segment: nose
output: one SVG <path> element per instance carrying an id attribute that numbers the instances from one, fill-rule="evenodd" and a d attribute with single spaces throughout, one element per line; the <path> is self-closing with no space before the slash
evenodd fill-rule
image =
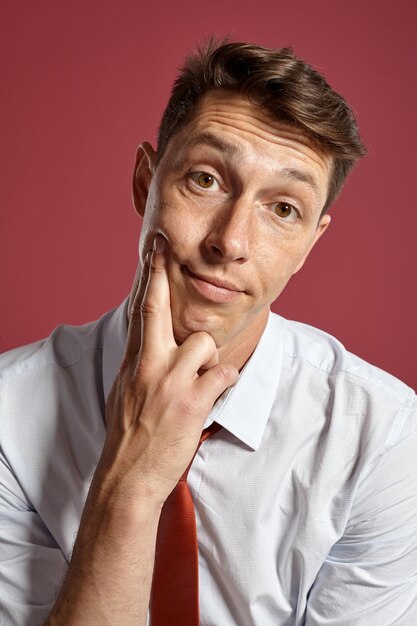
<path id="1" fill-rule="evenodd" d="M 205 241 L 205 245 L 207 252 L 212 260 L 218 262 L 230 262 L 237 261 L 242 263 L 248 260 L 249 254 L 250 235 L 252 230 L 253 210 L 243 199 L 230 206 L 219 208 Z"/>

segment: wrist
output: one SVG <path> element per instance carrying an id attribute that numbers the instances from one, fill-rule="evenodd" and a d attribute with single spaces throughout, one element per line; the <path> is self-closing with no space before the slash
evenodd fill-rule
<path id="1" fill-rule="evenodd" d="M 153 486 L 150 482 L 144 481 L 131 481 L 126 477 L 118 477 L 109 472 L 102 472 L 98 469 L 93 477 L 85 507 L 85 512 L 92 509 L 97 517 L 106 516 L 108 521 L 114 519 L 119 523 L 130 525 L 150 523 L 154 520 L 158 521 L 162 508 L 167 496 Z"/>

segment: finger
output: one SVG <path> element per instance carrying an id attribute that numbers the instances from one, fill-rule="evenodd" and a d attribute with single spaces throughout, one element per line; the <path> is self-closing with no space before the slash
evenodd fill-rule
<path id="1" fill-rule="evenodd" d="M 147 284 L 141 304 L 141 354 L 154 356 L 166 353 L 167 348 L 177 347 L 173 333 L 169 282 L 167 268 L 167 261 L 166 240 L 159 234 L 155 239 L 150 261 L 149 274 Z"/>
<path id="2" fill-rule="evenodd" d="M 125 367 L 135 362 L 140 348 L 141 340 L 141 320 L 142 322 L 141 305 L 148 280 L 149 273 L 151 250 L 146 255 L 142 266 L 142 270 L 129 311 L 129 317 L 127 337 L 123 359 L 121 367 Z"/>
<path id="3" fill-rule="evenodd" d="M 218 363 L 219 357 L 217 347 L 212 337 L 207 332 L 195 332 L 188 336 L 182 344 L 177 349 L 175 353 L 175 360 L 174 369 L 180 370 L 188 380 L 193 379 L 200 369 L 206 370 Z"/>
<path id="4" fill-rule="evenodd" d="M 239 377 L 238 369 L 233 366 L 225 364 L 217 364 L 202 374 L 199 378 L 194 381 L 194 388 L 196 393 L 200 396 L 203 401 L 207 401 L 208 406 L 211 408 L 218 397 L 229 387 L 235 385 Z"/>

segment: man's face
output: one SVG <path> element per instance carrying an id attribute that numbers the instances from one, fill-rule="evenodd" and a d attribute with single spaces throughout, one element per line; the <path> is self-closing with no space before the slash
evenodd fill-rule
<path id="1" fill-rule="evenodd" d="M 174 333 L 179 344 L 192 332 L 203 330 L 211 335 L 219 348 L 237 349 L 241 342 L 251 338 L 257 341 L 266 323 L 270 305 L 282 291 L 290 277 L 300 268 L 315 242 L 324 231 L 330 219 L 327 215 L 319 218 L 326 199 L 331 168 L 331 158 L 321 152 L 302 134 L 292 127 L 281 124 L 237 95 L 212 92 L 202 100 L 192 121 L 172 137 L 159 164 L 154 168 L 155 154 L 147 148 L 151 172 L 143 175 L 143 161 L 136 174 L 136 187 L 147 188 L 141 199 L 136 193 L 136 209 L 144 217 L 140 245 L 141 263 L 152 244 L 155 235 L 160 232 L 168 241 L 168 265 Z"/>

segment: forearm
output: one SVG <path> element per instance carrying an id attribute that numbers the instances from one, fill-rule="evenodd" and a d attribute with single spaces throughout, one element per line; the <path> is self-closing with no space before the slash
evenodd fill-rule
<path id="1" fill-rule="evenodd" d="M 155 552 L 155 544 L 161 506 L 151 504 L 149 499 L 132 503 L 116 491 L 110 493 L 102 488 L 97 476 L 92 485 L 83 514 L 68 571 L 58 597 L 45 626 L 120 626 L 145 626 L 150 594 Z"/>

